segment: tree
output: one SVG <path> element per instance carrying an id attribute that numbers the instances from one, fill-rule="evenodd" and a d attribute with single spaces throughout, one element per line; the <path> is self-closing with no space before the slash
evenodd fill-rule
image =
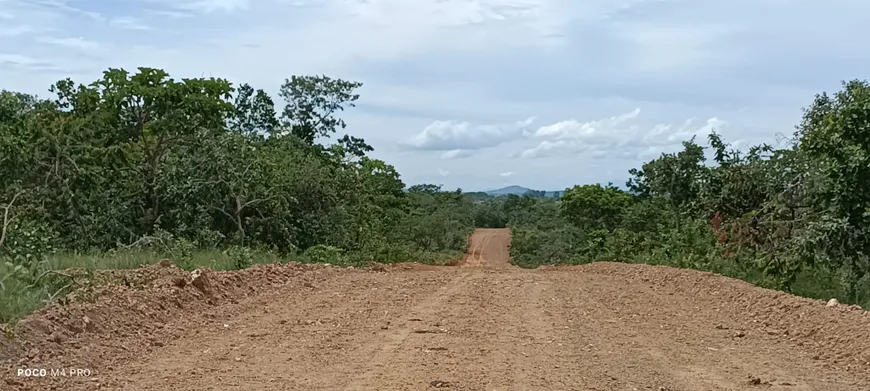
<path id="1" fill-rule="evenodd" d="M 319 76 L 290 77 L 280 90 L 287 105 L 278 119 L 272 99 L 263 91 L 244 83 L 234 90 L 228 81 L 220 79 L 174 79 L 161 69 L 141 68 L 134 72 L 110 68 L 95 82 L 81 85 L 67 78 L 52 85 L 53 100 L 0 90 L 0 252 L 2 268 L 13 262 L 12 270 L 45 271 L 44 255 L 59 243 L 63 250 L 83 251 L 146 248 L 183 262 L 195 248 L 232 249 L 234 254 L 245 254 L 239 245 L 304 256 L 341 254 L 334 262 L 438 260 L 462 250 L 474 223 L 471 202 L 459 190 L 448 192 L 429 184 L 407 191 L 396 168 L 386 162 L 367 156 L 374 149 L 363 139 L 347 133 L 327 147 L 314 143 L 318 137 L 328 137 L 347 126 L 339 114 L 359 98 L 355 91 L 362 84 Z M 26 281 L 39 294 L 47 290 Z M 0 322 L 7 320 L 10 313 L 4 309 Z"/>
<path id="2" fill-rule="evenodd" d="M 231 87 L 228 81 L 220 79 L 183 79 L 178 83 L 162 70 L 142 67 L 133 75 L 122 69 L 110 69 L 103 73 L 103 78 L 86 87 L 81 85 L 76 88 L 71 81 L 67 80 L 56 83 L 51 90 L 57 94 L 59 106 L 70 111 L 71 119 L 81 119 L 100 133 L 95 136 L 102 138 L 101 143 L 115 156 L 123 162 L 137 161 L 136 169 L 141 180 L 134 182 L 139 189 L 127 189 L 136 193 L 136 206 L 143 211 L 136 232 L 140 234 L 152 231 L 165 211 L 162 207 L 166 158 L 176 148 L 194 142 L 206 132 L 222 128 L 233 109 L 232 103 L 225 101 L 230 98 Z"/>
<path id="3" fill-rule="evenodd" d="M 354 158 L 358 159 L 364 157 L 368 152 L 372 152 L 374 149 L 370 145 L 366 143 L 364 139 L 348 135 L 344 135 L 334 146 L 339 150 L 339 155 L 343 158 Z"/>
<path id="4" fill-rule="evenodd" d="M 842 269 L 845 288 L 850 296 L 856 295 L 856 283 L 861 277 L 870 273 L 870 194 L 868 187 L 870 183 L 870 85 L 867 81 L 854 80 L 842 83 L 843 88 L 832 96 L 825 93 L 817 95 L 812 105 L 806 109 L 801 123 L 794 134 L 799 140 L 799 150 L 807 155 L 810 165 L 818 170 L 820 180 L 808 192 L 808 203 L 814 206 L 806 232 L 801 236 L 803 252 L 808 260 L 822 259 L 833 267 Z"/>
<path id="5" fill-rule="evenodd" d="M 213 144 L 209 164 L 203 167 L 206 171 L 206 185 L 215 193 L 209 198 L 215 201 L 211 208 L 229 218 L 234 226 L 237 239 L 240 245 L 246 245 L 246 233 L 245 228 L 247 218 L 258 205 L 277 197 L 286 197 L 291 196 L 278 190 L 282 179 L 269 174 L 275 170 L 271 166 L 276 163 L 262 150 L 262 144 L 256 136 L 229 133 L 210 140 Z"/>
<path id="6" fill-rule="evenodd" d="M 275 133 L 278 129 L 279 123 L 275 110 L 273 101 L 269 95 L 261 89 L 254 90 L 249 84 L 241 84 L 237 90 L 236 96 L 234 100 L 234 109 L 229 120 L 229 126 L 230 130 L 246 134 L 270 135 Z"/>
<path id="7" fill-rule="evenodd" d="M 361 83 L 329 78 L 324 76 L 293 76 L 285 81 L 280 90 L 280 96 L 285 99 L 286 105 L 282 113 L 282 118 L 285 129 L 308 144 L 313 145 L 317 137 L 328 137 L 338 129 L 344 129 L 346 125 L 345 121 L 334 114 L 339 111 L 343 111 L 345 106 L 354 107 L 356 100 L 360 97 L 354 91 L 363 85 Z"/>
<path id="8" fill-rule="evenodd" d="M 577 227 L 585 230 L 600 229 L 611 231 L 617 227 L 621 220 L 622 216 L 631 203 L 631 196 L 617 187 L 610 185 L 606 186 L 594 185 L 575 186 L 566 191 L 562 198 L 561 210 L 569 221 Z"/>
<path id="9" fill-rule="evenodd" d="M 657 159 L 644 164 L 641 170 L 634 169 L 629 172 L 634 176 L 627 184 L 631 191 L 641 196 L 651 195 L 665 197 L 671 200 L 674 205 L 682 205 L 697 199 L 702 179 L 706 172 L 706 168 L 702 164 L 705 160 L 703 148 L 692 140 L 683 142 L 684 150 L 675 154 L 663 154 Z"/>

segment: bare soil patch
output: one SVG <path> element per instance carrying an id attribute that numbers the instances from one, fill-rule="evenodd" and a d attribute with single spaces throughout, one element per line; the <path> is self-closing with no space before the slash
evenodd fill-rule
<path id="1" fill-rule="evenodd" d="M 524 270 L 508 265 L 509 231 L 479 230 L 471 239 L 468 256 L 458 267 L 406 264 L 360 269 L 307 265 L 264 265 L 237 272 L 205 272 L 196 277 L 170 264 L 148 266 L 138 271 L 109 273 L 110 283 L 90 301 L 76 299 L 68 306 L 52 305 L 28 317 L 17 326 L 14 337 L 0 343 L 1 389 L 22 390 L 401 390 L 442 388 L 454 390 L 755 390 L 759 389 L 857 391 L 870 390 L 870 317 L 866 311 L 771 291 L 713 274 L 662 267 L 609 263 Z M 90 368 L 91 377 L 22 378 L 15 375 L 18 368 L 74 368 Z"/>

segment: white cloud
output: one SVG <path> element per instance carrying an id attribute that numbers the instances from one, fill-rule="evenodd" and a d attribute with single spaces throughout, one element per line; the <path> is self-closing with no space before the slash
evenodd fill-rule
<path id="1" fill-rule="evenodd" d="M 8 54 L 0 53 L 0 64 L 6 64 L 22 66 L 26 66 L 36 64 L 40 62 L 32 57 L 25 56 L 20 54 Z"/>
<path id="2" fill-rule="evenodd" d="M 714 117 L 707 120 L 705 124 L 697 128 L 693 128 L 694 118 L 687 120 L 682 127 L 681 127 L 667 137 L 667 142 L 681 142 L 695 137 L 697 139 L 704 138 L 714 131 L 717 131 L 728 124 L 727 123 L 715 117 Z M 657 136 L 663 133 L 657 131 L 656 134 L 650 134 L 650 136 Z M 655 132 L 658 129 L 654 129 Z M 647 138 L 644 139 L 646 142 Z"/>
<path id="3" fill-rule="evenodd" d="M 538 158 L 554 156 L 568 149 L 565 147 L 569 145 L 566 141 L 559 141 L 553 142 L 544 140 L 533 148 L 523 150 L 520 156 L 524 158 Z"/>
<path id="4" fill-rule="evenodd" d="M 563 121 L 550 125 L 540 127 L 534 134 L 535 137 L 544 137 L 556 140 L 566 139 L 593 138 L 599 136 L 606 137 L 606 132 L 612 132 L 615 127 L 620 124 L 635 118 L 640 114 L 640 109 L 638 108 L 630 112 L 605 119 L 581 123 L 574 119 Z"/>
<path id="5" fill-rule="evenodd" d="M 31 26 L 27 25 L 15 25 L 13 26 L 4 26 L 0 27 L 0 37 L 14 37 L 33 32 L 36 30 Z"/>
<path id="6" fill-rule="evenodd" d="M 152 66 L 166 69 L 173 77 L 217 76 L 262 87 L 274 95 L 283 79 L 296 74 L 321 74 L 364 82 L 358 107 L 342 113 L 349 125 L 347 131 L 372 143 L 377 157 L 396 165 L 407 182 L 444 180 L 445 185 L 472 189 L 501 186 L 503 168 L 471 171 L 468 167 L 516 167 L 516 158 L 549 157 L 522 161 L 524 169 L 510 177 L 512 182 L 535 188 L 560 188 L 577 183 L 624 180 L 625 171 L 669 149 L 678 148 L 680 141 L 719 127 L 726 138 L 750 145 L 773 140 L 775 131 L 789 133 L 816 92 L 838 90 L 840 80 L 863 76 L 870 65 L 870 53 L 860 49 L 870 3 L 854 0 L 836 2 L 767 0 L 750 0 L 678 2 L 671 0 L 317 0 L 132 0 L 122 4 L 92 0 L 0 0 L 0 72 L 5 88 L 45 94 L 45 88 L 59 78 L 70 77 L 87 84 L 108 67 Z M 441 178 L 434 166 L 453 174 Z M 534 114 L 525 124 L 513 121 Z"/>
<path id="7" fill-rule="evenodd" d="M 695 70 L 699 66 L 715 62 L 720 66 L 722 62 L 734 60 L 725 52 L 718 49 L 718 44 L 741 30 L 738 26 L 726 24 L 719 25 L 713 24 L 686 24 L 664 25 L 648 22 L 619 24 L 619 34 L 634 46 L 636 60 L 635 67 L 644 71 L 653 72 L 663 71 L 668 72 L 683 70 Z"/>
<path id="8" fill-rule="evenodd" d="M 468 122 L 446 121 L 435 121 L 428 125 L 418 134 L 403 144 L 414 149 L 440 151 L 449 151 L 443 157 L 449 158 L 458 157 L 461 153 L 455 150 L 474 150 L 497 146 L 505 142 L 521 137 L 527 126 L 534 121 L 534 116 L 512 124 L 500 124 L 474 125 Z"/>
<path id="9" fill-rule="evenodd" d="M 509 177 L 514 175 L 514 173 L 509 171 L 510 172 L 503 172 L 499 174 L 502 177 Z"/>
<path id="10" fill-rule="evenodd" d="M 473 150 L 459 149 L 454 149 L 448 151 L 441 154 L 440 158 L 445 160 L 454 159 L 460 159 L 467 158 L 473 156 L 474 152 Z"/>
<path id="11" fill-rule="evenodd" d="M 131 30 L 148 30 L 151 28 L 149 26 L 143 23 L 136 18 L 130 17 L 118 17 L 114 18 L 110 21 L 110 25 L 117 28 Z"/>
<path id="12" fill-rule="evenodd" d="M 384 0 L 380 1 L 353 0 L 344 2 L 332 1 L 327 3 L 334 9 L 340 9 L 350 16 L 359 20 L 366 25 L 379 28 L 386 32 L 402 32 L 429 40 L 438 35 L 452 34 L 448 29 L 467 27 L 477 27 L 478 31 L 464 31 L 467 39 L 451 43 L 458 46 L 473 41 L 481 43 L 493 39 L 498 39 L 507 34 L 522 38 L 517 32 L 523 32 L 527 40 L 532 39 L 539 43 L 550 42 L 558 42 L 569 20 L 563 12 L 569 6 L 567 1 L 515 0 L 418 0 L 411 2 L 403 0 Z"/>
<path id="13" fill-rule="evenodd" d="M 40 37 L 36 40 L 42 43 L 59 46 L 80 51 L 95 52 L 101 50 L 102 46 L 97 42 L 85 39 L 81 37 L 55 38 L 57 37 Z"/>
<path id="14" fill-rule="evenodd" d="M 443 177 L 446 177 L 450 175 L 450 172 L 443 169 L 438 169 L 438 174 Z"/>
<path id="15" fill-rule="evenodd" d="M 230 12 L 244 10 L 250 7 L 250 0 L 160 0 L 169 6 L 181 10 L 199 12 L 203 13 L 222 12 Z"/>
<path id="16" fill-rule="evenodd" d="M 181 18 L 189 18 L 195 16 L 192 13 L 183 11 L 163 9 L 146 9 L 142 12 L 148 16 L 154 16 L 164 18 L 180 19 Z"/>
<path id="17" fill-rule="evenodd" d="M 711 132 L 720 132 L 728 123 L 715 117 L 708 119 L 703 125 L 693 126 L 694 119 L 686 120 L 679 128 L 669 124 L 659 124 L 649 127 L 630 122 L 639 116 L 640 108 L 624 114 L 581 123 L 575 120 L 564 121 L 541 127 L 535 132 L 535 137 L 544 139 L 535 146 L 522 151 L 519 156 L 523 158 L 541 158 L 581 154 L 600 159 L 627 159 L 636 160 L 649 159 L 679 146 L 685 141 L 695 137 L 697 142 L 704 143 Z"/>
<path id="18" fill-rule="evenodd" d="M 31 5 L 45 9 L 54 10 L 64 13 L 73 14 L 85 17 L 92 21 L 101 22 L 105 20 L 105 17 L 99 12 L 88 10 L 70 5 L 71 1 L 69 0 L 33 0 Z M 27 2 L 23 0 L 6 0 L 14 5 L 17 3 L 21 4 L 22 3 L 27 4 Z"/>

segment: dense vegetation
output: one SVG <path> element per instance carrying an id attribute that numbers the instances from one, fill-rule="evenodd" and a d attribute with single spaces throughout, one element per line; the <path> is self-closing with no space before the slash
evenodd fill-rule
<path id="1" fill-rule="evenodd" d="M 569 188 L 559 201 L 513 196 L 503 206 L 514 232 L 512 255 L 514 262 L 525 267 L 557 262 L 578 263 L 605 260 L 671 265 L 721 273 L 769 287 L 817 298 L 835 297 L 844 302 L 870 305 L 870 86 L 866 81 L 845 82 L 841 92 L 817 95 L 785 148 L 777 149 L 763 144 L 741 151 L 733 149 L 717 134 L 710 135 L 705 147 L 689 139 L 681 152 L 665 154 L 632 170 L 627 192 L 610 185 L 586 185 Z"/>
<path id="2" fill-rule="evenodd" d="M 359 83 L 318 76 L 291 77 L 279 88 L 284 107 L 277 107 L 265 92 L 244 84 L 235 87 L 225 80 L 210 78 L 174 80 L 162 70 L 141 68 L 135 73 L 113 68 L 105 72 L 103 78 L 85 86 L 66 79 L 52 85 L 53 100 L 4 90 L 0 94 L 0 277 L 0 322 L 14 318 L 71 289 L 75 281 L 55 270 L 72 266 L 89 268 L 134 267 L 142 261 L 168 256 L 182 267 L 244 268 L 255 262 L 279 259 L 349 263 L 411 261 L 442 262 L 461 255 L 473 226 L 471 202 L 458 191 L 449 193 L 429 184 L 407 188 L 391 165 L 366 155 L 373 150 L 364 140 L 349 135 L 333 138 L 347 126 L 338 114 L 357 100 Z"/>
<path id="3" fill-rule="evenodd" d="M 341 112 L 355 103 L 360 83 L 319 76 L 293 76 L 280 87 L 281 108 L 264 91 L 214 78 L 175 80 L 159 69 L 141 68 L 135 73 L 110 68 L 101 79 L 85 86 L 66 79 L 51 86 L 52 99 L 0 90 L 0 322 L 10 321 L 75 288 L 80 282 L 62 269 L 132 268 L 167 256 L 184 268 L 240 269 L 255 263 L 292 260 L 349 264 L 409 261 L 443 263 L 462 255 L 473 227 L 510 227 L 513 231 L 512 260 L 521 266 L 606 260 L 669 265 L 718 272 L 762 285 L 812 297 L 836 297 L 845 302 L 870 305 L 870 84 L 857 81 L 846 83 L 838 94 L 817 96 L 785 149 L 762 145 L 738 152 L 715 133 L 701 145 L 689 139 L 679 153 L 666 154 L 632 171 L 627 192 L 613 186 L 583 185 L 567 189 L 558 199 L 541 192 L 500 197 L 446 190 L 427 184 L 406 187 L 393 166 L 366 155 L 374 149 L 363 140 L 345 133 Z"/>

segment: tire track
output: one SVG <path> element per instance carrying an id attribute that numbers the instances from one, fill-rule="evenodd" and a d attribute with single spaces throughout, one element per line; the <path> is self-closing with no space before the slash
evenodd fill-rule
<path id="1" fill-rule="evenodd" d="M 464 267 L 487 268 L 491 269 L 509 264 L 509 252 L 506 252 L 510 242 L 510 229 L 477 229 L 471 238 L 472 245 L 463 265 Z"/>
<path id="2" fill-rule="evenodd" d="M 364 368 L 360 368 L 361 373 L 344 386 L 344 390 L 357 390 L 380 389 L 378 384 L 383 384 L 382 378 L 397 370 L 405 360 L 396 360 L 397 356 L 411 353 L 405 343 L 413 333 L 427 334 L 444 332 L 437 326 L 432 325 L 434 313 L 443 307 L 444 303 L 468 289 L 468 284 L 479 275 L 466 272 L 455 278 L 445 287 L 435 292 L 412 308 L 407 314 L 403 314 L 406 319 L 396 319 L 396 323 L 401 325 L 393 329 L 381 339 L 362 349 L 370 352 L 366 355 L 371 358 Z"/>
<path id="3" fill-rule="evenodd" d="M 522 294 L 515 311 L 521 320 L 518 324 L 519 328 L 517 336 L 519 340 L 511 359 L 516 370 L 512 371 L 513 386 L 515 389 L 528 390 L 538 389 L 542 386 L 547 387 L 541 379 L 548 377 L 544 375 L 550 369 L 544 366 L 549 365 L 554 365 L 552 358 L 556 353 L 557 346 L 551 344 L 555 340 L 551 314 L 543 309 L 544 292 L 549 283 L 532 278 L 529 282 L 523 284 Z"/>

